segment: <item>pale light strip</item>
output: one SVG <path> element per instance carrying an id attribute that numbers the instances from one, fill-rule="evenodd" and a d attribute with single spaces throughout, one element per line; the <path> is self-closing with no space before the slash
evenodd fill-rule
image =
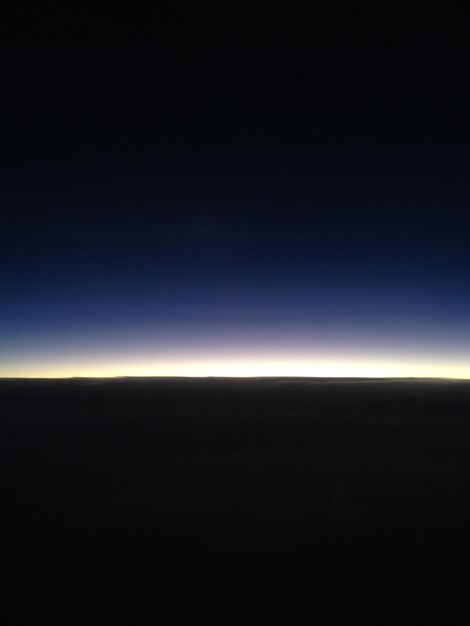
<path id="1" fill-rule="evenodd" d="M 260 377 L 264 376 L 295 377 L 354 377 L 377 378 L 385 377 L 448 378 L 470 379 L 470 364 L 462 364 L 435 362 L 379 361 L 327 360 L 317 361 L 307 360 L 303 361 L 293 360 L 253 360 L 229 360 L 225 361 L 209 360 L 195 362 L 185 361 L 158 363 L 158 361 L 121 361 L 96 364 L 91 363 L 45 364 L 23 365 L 9 368 L 5 366 L 0 369 L 1 377 L 58 378 L 79 376 L 86 377 L 143 376 L 220 377 Z"/>

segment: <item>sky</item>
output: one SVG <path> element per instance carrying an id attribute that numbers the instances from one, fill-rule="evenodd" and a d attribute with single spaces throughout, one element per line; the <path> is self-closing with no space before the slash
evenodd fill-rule
<path id="1" fill-rule="evenodd" d="M 175 2 L 146 9 L 111 4 L 89 9 L 52 3 L 48 9 L 23 5 L 9 9 L 1 31 L 5 53 L 2 68 L 0 204 L 0 377 L 44 377 L 137 375 L 188 376 L 470 376 L 469 210 L 469 92 L 465 75 L 470 55 L 463 26 L 466 14 L 434 13 L 418 4 L 337 4 L 302 14 L 286 10 L 267 14 L 260 5 L 242 2 L 213 8 Z"/>

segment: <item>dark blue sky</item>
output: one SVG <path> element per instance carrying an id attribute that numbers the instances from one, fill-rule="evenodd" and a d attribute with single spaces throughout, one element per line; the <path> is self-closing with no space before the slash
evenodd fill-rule
<path id="1" fill-rule="evenodd" d="M 468 53 L 457 15 L 433 16 L 410 4 L 406 12 L 365 7 L 298 16 L 269 15 L 241 3 L 212 11 L 182 6 L 135 14 L 122 8 L 92 14 L 56 7 L 49 13 L 13 13 L 6 29 L 7 60 L 3 74 L 7 96 L 2 105 L 3 130 L 0 311 L 1 375 L 272 373 L 396 375 L 468 375 L 470 320 L 469 272 L 468 95 L 464 69 Z"/>

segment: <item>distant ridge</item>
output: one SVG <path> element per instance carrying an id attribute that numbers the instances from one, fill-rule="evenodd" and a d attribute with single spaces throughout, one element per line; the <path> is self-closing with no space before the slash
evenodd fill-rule
<path id="1" fill-rule="evenodd" d="M 190 382 L 205 381 L 220 382 L 239 381 L 258 381 L 286 383 L 298 382 L 315 383 L 325 383 L 368 382 L 372 383 L 395 382 L 470 382 L 470 379 L 465 378 L 443 377 L 348 377 L 322 377 L 314 376 L 310 377 L 286 376 L 191 376 L 101 376 L 96 377 L 72 376 L 70 377 L 0 377 L 0 382 L 17 381 L 25 381 L 38 382 L 42 381 L 57 382 L 110 382 L 128 381 L 132 382 L 171 381 L 186 381 Z"/>

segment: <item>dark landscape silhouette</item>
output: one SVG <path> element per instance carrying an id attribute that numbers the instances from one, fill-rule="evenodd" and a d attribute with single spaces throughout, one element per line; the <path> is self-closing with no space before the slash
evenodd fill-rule
<path id="1" fill-rule="evenodd" d="M 437 615 L 449 618 L 468 605 L 470 437 L 470 382 L 453 380 L 375 379 L 305 379 L 279 378 L 235 379 L 122 378 L 114 379 L 0 380 L 2 477 L 2 585 L 6 593 L 2 611 L 5 624 L 27 624 L 30 615 L 60 624 L 145 623 L 269 623 L 274 616 L 284 624 L 381 624 L 423 623 Z"/>

